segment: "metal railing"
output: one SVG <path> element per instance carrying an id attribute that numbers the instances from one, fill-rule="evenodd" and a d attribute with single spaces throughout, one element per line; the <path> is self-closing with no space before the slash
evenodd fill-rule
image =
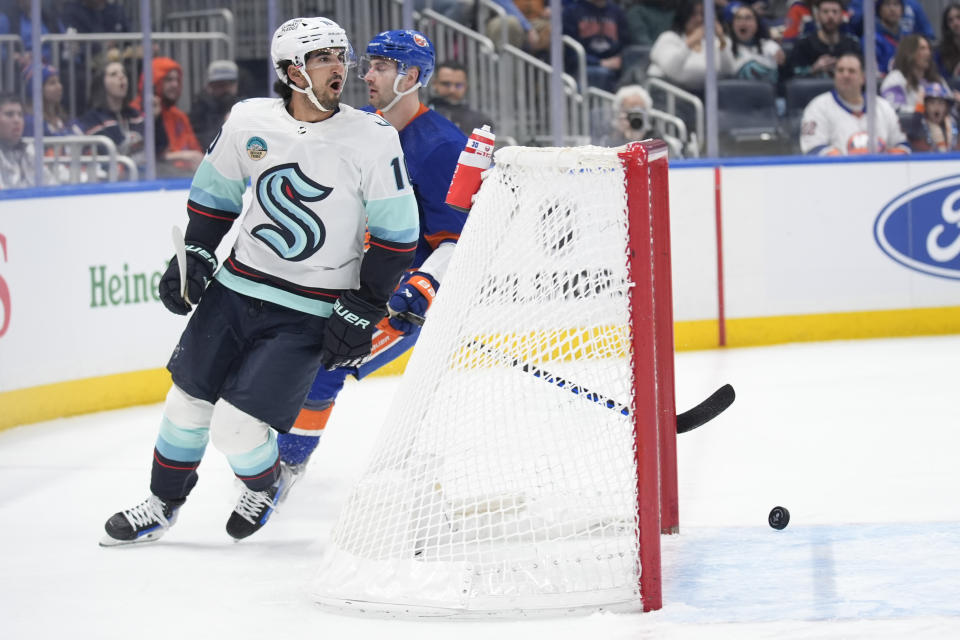
<path id="1" fill-rule="evenodd" d="M 358 57 L 363 55 L 366 44 L 377 34 L 385 30 L 398 28 L 401 23 L 402 0 L 335 0 L 331 17 L 346 31 Z M 366 105 L 368 100 L 366 86 L 358 76 L 358 69 L 347 70 L 350 75 L 344 87 L 342 98 L 343 102 L 358 107 Z"/>
<path id="2" fill-rule="evenodd" d="M 502 50 L 504 46 L 509 45 L 507 13 L 503 7 L 489 0 L 477 0 L 476 7 L 476 11 L 477 31 L 482 34 L 486 33 L 488 23 L 495 18 L 499 19 L 499 31 L 496 35 L 496 40 L 495 45 L 497 50 Z"/>
<path id="3" fill-rule="evenodd" d="M 468 107 L 490 115 L 500 125 L 500 119 L 507 107 L 499 80 L 500 74 L 500 57 L 495 50 L 493 42 L 488 38 L 432 10 L 423 11 L 416 25 L 431 41 L 435 46 L 437 63 L 449 60 L 455 60 L 465 65 L 469 82 L 466 98 Z"/>
<path id="4" fill-rule="evenodd" d="M 687 104 L 694 110 L 694 131 L 692 135 L 696 137 L 696 145 L 702 152 L 704 143 L 705 119 L 703 101 L 697 96 L 678 87 L 660 78 L 650 77 L 646 81 L 644 85 L 648 92 L 653 96 L 659 92 L 665 93 L 665 106 L 663 111 L 674 116 L 678 116 L 678 102 Z"/>
<path id="5" fill-rule="evenodd" d="M 22 41 L 19 35 L 7 34 L 0 34 L 0 92 L 15 92 L 20 85 L 18 76 L 20 75 L 18 65 L 15 64 L 14 57 L 23 52 L 23 46 Z"/>
<path id="6" fill-rule="evenodd" d="M 513 136 L 521 145 L 548 146 L 553 143 L 552 126 L 549 105 L 549 80 L 554 68 L 545 62 L 511 45 L 505 45 L 502 54 L 501 75 L 501 87 L 507 97 L 507 110 L 501 117 L 501 129 L 507 135 Z M 573 146 L 589 143 L 589 127 L 584 128 L 583 111 L 586 107 L 583 95 L 579 92 L 576 81 L 567 74 L 562 76 L 567 121 L 561 124 L 564 135 L 565 144 Z"/>
<path id="7" fill-rule="evenodd" d="M 141 33 L 44 34 L 41 38 L 42 43 L 51 43 L 54 59 L 71 59 L 75 62 L 66 66 L 66 84 L 76 89 L 68 92 L 67 110 L 71 119 L 79 116 L 78 96 L 86 96 L 96 69 L 94 61 L 103 57 L 104 50 L 110 47 L 116 48 L 125 67 L 132 86 L 138 88 L 140 79 L 139 50 L 143 37 Z M 226 33 L 220 32 L 170 33 L 155 32 L 150 35 L 158 50 L 156 55 L 170 57 L 184 66 L 183 91 L 178 104 L 181 109 L 188 112 L 192 96 L 201 90 L 205 84 L 206 68 L 210 61 L 228 56 L 232 46 Z"/>
<path id="8" fill-rule="evenodd" d="M 577 74 L 575 78 L 578 90 L 585 100 L 588 94 L 589 89 L 587 71 L 586 53 L 584 47 L 576 40 L 570 36 L 564 35 L 562 39 L 564 50 L 569 49 L 574 52 L 577 62 Z M 577 123 L 579 132 L 589 134 L 589 111 L 584 105 L 580 111 L 580 121 Z"/>
<path id="9" fill-rule="evenodd" d="M 44 162 L 46 166 L 60 184 L 74 184 L 104 182 L 115 182 L 121 179 L 135 181 L 139 179 L 139 171 L 133 159 L 127 156 L 118 154 L 115 144 L 109 137 L 98 135 L 92 136 L 60 136 L 43 138 Z M 33 145 L 33 138 L 23 138 L 24 142 L 29 146 Z"/>
<path id="10" fill-rule="evenodd" d="M 166 31 L 186 33 L 193 32 L 221 32 L 227 35 L 227 48 L 226 59 L 236 60 L 236 28 L 233 13 L 228 9 L 217 9 L 175 12 L 164 16 L 163 24 Z"/>
<path id="11" fill-rule="evenodd" d="M 653 134 L 667 142 L 672 158 L 692 158 L 699 157 L 698 142 L 695 135 L 689 134 L 685 123 L 678 117 L 656 109 L 647 109 L 647 115 Z M 600 130 L 597 125 L 602 123 L 608 127 L 612 124 L 617 114 L 614 113 L 615 94 L 591 86 L 588 92 L 588 105 L 591 121 L 591 143 L 598 144 L 606 131 Z"/>

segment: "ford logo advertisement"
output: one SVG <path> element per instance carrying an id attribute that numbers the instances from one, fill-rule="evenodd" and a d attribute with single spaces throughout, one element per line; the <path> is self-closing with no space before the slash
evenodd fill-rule
<path id="1" fill-rule="evenodd" d="M 960 176 L 952 176 L 916 186 L 895 198 L 881 210 L 874 227 L 874 234 L 877 244 L 890 258 L 911 269 L 942 278 L 960 279 Z"/>

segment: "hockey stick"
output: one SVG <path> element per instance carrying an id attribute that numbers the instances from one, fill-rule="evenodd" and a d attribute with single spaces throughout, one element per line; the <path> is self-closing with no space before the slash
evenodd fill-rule
<path id="1" fill-rule="evenodd" d="M 175 253 L 178 263 L 178 267 L 181 286 L 181 296 L 188 305 L 194 304 L 188 299 L 187 288 L 186 261 L 185 239 L 182 232 L 178 226 L 172 227 L 172 240 L 174 245 Z"/>
<path id="2" fill-rule="evenodd" d="M 470 345 L 493 356 L 503 362 L 557 387 L 627 416 L 631 415 L 629 407 L 615 400 L 548 372 L 543 369 L 502 352 L 478 341 L 472 341 Z M 732 385 L 724 384 L 701 403 L 686 411 L 677 415 L 677 433 L 682 434 L 691 431 L 715 418 L 733 403 L 736 396 Z M 410 312 L 402 312 L 396 315 L 401 319 L 421 327 L 426 318 Z"/>

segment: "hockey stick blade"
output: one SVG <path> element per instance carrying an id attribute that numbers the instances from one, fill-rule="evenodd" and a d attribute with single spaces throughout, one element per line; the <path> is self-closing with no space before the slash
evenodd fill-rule
<path id="1" fill-rule="evenodd" d="M 509 356 L 481 343 L 477 343 L 480 348 L 513 366 L 559 388 L 563 388 L 577 395 L 583 394 L 585 398 L 608 408 L 616 410 L 625 415 L 629 415 L 629 409 L 624 405 L 552 374 L 540 368 Z M 693 430 L 712 420 L 729 407 L 735 400 L 735 391 L 731 384 L 725 384 L 696 406 L 676 416 L 677 433 L 682 434 Z M 396 317 L 422 327 L 424 318 L 411 312 L 401 312 Z"/>
<path id="2" fill-rule="evenodd" d="M 677 433 L 680 434 L 688 432 L 699 427 L 713 419 L 725 410 L 734 402 L 736 395 L 733 387 L 729 384 L 725 384 L 706 399 L 694 407 L 682 413 L 677 415 Z"/>
<path id="3" fill-rule="evenodd" d="M 181 229 L 177 226 L 173 226 L 172 231 L 172 239 L 178 264 L 178 268 L 181 287 L 180 293 L 185 302 L 189 305 L 193 304 L 189 299 L 187 293 L 186 258 L 185 240 Z"/>

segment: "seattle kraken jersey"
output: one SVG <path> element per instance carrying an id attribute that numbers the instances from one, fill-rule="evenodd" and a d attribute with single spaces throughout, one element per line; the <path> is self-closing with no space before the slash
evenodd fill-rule
<path id="1" fill-rule="evenodd" d="M 466 220 L 466 214 L 446 205 L 445 200 L 459 157 L 468 139 L 452 122 L 422 104 L 416 116 L 398 133 L 419 209 L 420 237 L 413 263 L 414 268 L 421 266 L 426 258 L 443 242 L 457 242 Z M 371 106 L 363 109 L 372 111 Z"/>
<path id="2" fill-rule="evenodd" d="M 316 315 L 329 316 L 331 305 L 344 289 L 357 289 L 375 304 L 383 304 L 397 281 L 396 258 L 408 264 L 418 236 L 417 209 L 413 191 L 403 171 L 403 155 L 396 131 L 383 118 L 342 105 L 337 113 L 318 123 L 300 122 L 287 113 L 282 100 L 261 98 L 237 103 L 193 178 L 188 205 L 191 221 L 187 235 L 216 244 L 241 212 L 243 195 L 249 178 L 253 193 L 229 259 L 216 276 L 225 286 L 244 294 Z M 370 229 L 371 251 L 364 257 L 365 230 Z"/>

